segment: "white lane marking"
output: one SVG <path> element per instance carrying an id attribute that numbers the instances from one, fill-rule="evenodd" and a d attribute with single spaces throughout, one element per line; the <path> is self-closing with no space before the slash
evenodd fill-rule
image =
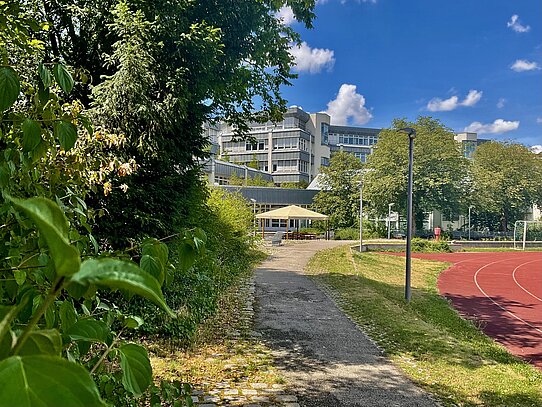
<path id="1" fill-rule="evenodd" d="M 502 306 L 498 303 L 485 292 L 480 286 L 477 279 L 479 272 L 491 265 L 509 260 L 510 259 L 501 260 L 492 262 L 485 265 L 479 268 L 474 275 L 474 281 L 476 285 L 480 292 L 497 306 L 504 311 L 509 314 L 514 318 L 522 322 L 536 331 L 542 334 L 542 330 L 534 326 L 513 313 Z"/>
<path id="2" fill-rule="evenodd" d="M 542 259 L 538 259 L 523 263 L 516 267 L 513 272 L 512 275 L 515 282 L 521 289 L 534 298 L 542 302 L 542 299 L 532 293 L 524 287 L 517 281 L 516 276 L 516 271 L 521 267 L 525 265 L 539 261 L 542 261 Z"/>

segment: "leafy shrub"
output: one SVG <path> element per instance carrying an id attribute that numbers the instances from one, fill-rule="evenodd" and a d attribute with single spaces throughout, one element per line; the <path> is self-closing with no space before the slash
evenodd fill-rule
<path id="1" fill-rule="evenodd" d="M 136 298 L 125 306 L 125 312 L 140 314 L 144 317 L 145 323 L 141 329 L 145 334 L 167 336 L 182 345 L 188 345 L 192 340 L 199 324 L 215 313 L 219 297 L 242 275 L 250 270 L 254 259 L 254 253 L 252 249 L 252 238 L 249 233 L 253 226 L 253 216 L 251 208 L 247 201 L 239 193 L 231 193 L 219 188 L 211 188 L 208 195 L 207 204 L 200 209 L 200 215 L 192 220 L 205 231 L 207 238 L 205 248 L 190 266 L 183 265 L 183 258 L 186 258 L 186 249 L 181 238 L 176 236 L 168 245 L 171 261 L 175 269 L 171 283 L 164 288 L 164 297 L 169 307 L 177 311 L 179 316 L 173 319 L 156 307 Z"/>
<path id="2" fill-rule="evenodd" d="M 413 238 L 411 248 L 413 252 L 451 252 L 450 246 L 446 241 L 442 240 L 437 241 L 429 240 L 418 238 Z"/>
<path id="3" fill-rule="evenodd" d="M 343 229 L 339 229 L 335 231 L 334 236 L 334 240 L 355 240 L 359 239 L 359 229 L 353 228 L 345 228 Z"/>

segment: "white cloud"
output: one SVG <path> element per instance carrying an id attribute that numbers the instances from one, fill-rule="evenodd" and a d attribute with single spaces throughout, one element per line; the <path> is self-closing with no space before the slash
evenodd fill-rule
<path id="1" fill-rule="evenodd" d="M 532 145 L 530 149 L 533 153 L 537 154 L 541 154 L 542 152 L 542 145 Z"/>
<path id="2" fill-rule="evenodd" d="M 450 111 L 455 109 L 460 106 L 465 106 L 470 107 L 475 105 L 481 99 L 483 92 L 471 89 L 463 101 L 459 101 L 459 98 L 456 96 L 452 96 L 447 99 L 434 98 L 429 101 L 427 105 L 427 109 L 432 112 L 439 111 Z"/>
<path id="3" fill-rule="evenodd" d="M 295 45 L 289 50 L 295 59 L 295 65 L 294 69 L 300 72 L 318 73 L 324 69 L 331 70 L 335 62 L 334 51 L 327 49 L 312 48 L 304 41 L 299 47 Z"/>
<path id="4" fill-rule="evenodd" d="M 507 23 L 507 27 L 508 27 L 515 31 L 515 32 L 522 33 L 530 31 L 531 26 L 525 26 L 520 23 L 518 15 L 512 15 L 511 20 Z"/>
<path id="5" fill-rule="evenodd" d="M 487 124 L 483 124 L 480 122 L 473 122 L 463 130 L 466 132 L 475 132 L 481 134 L 488 133 L 495 134 L 499 134 L 515 130 L 519 127 L 520 121 L 508 121 L 501 119 L 497 119 L 492 123 Z"/>
<path id="6" fill-rule="evenodd" d="M 536 121 L 538 124 L 542 124 L 542 117 L 538 117 L 536 120 Z"/>
<path id="7" fill-rule="evenodd" d="M 506 100 L 505 98 L 499 98 L 499 99 L 496 105 L 497 108 L 501 109 L 505 106 Z"/>
<path id="8" fill-rule="evenodd" d="M 469 106 L 467 107 L 474 106 L 481 99 L 483 92 L 481 91 L 474 90 L 470 90 L 468 94 L 464 100 L 461 104 L 463 106 Z"/>
<path id="9" fill-rule="evenodd" d="M 511 69 L 517 72 L 520 72 L 533 70 L 537 70 L 541 69 L 537 62 L 533 62 L 525 60 L 519 59 L 518 59 L 511 65 Z"/>
<path id="10" fill-rule="evenodd" d="M 295 18 L 293 11 L 290 7 L 286 6 L 283 6 L 276 14 L 277 18 L 282 20 L 284 25 L 290 25 L 296 21 Z"/>
<path id="11" fill-rule="evenodd" d="M 353 124 L 359 125 L 364 124 L 371 120 L 372 115 L 365 106 L 365 100 L 364 96 L 356 92 L 356 85 L 346 84 L 342 84 L 336 98 L 328 103 L 328 108 L 326 113 L 330 115 L 332 124 L 341 125 L 346 125 L 351 117 Z"/>

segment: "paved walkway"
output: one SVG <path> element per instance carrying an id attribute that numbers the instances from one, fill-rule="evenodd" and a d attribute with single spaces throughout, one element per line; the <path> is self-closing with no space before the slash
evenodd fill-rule
<path id="1" fill-rule="evenodd" d="M 334 241 L 310 241 L 306 242 L 290 242 L 279 248 L 255 271 L 256 301 L 256 317 L 255 330 L 261 333 L 268 346 L 273 349 L 277 367 L 281 369 L 288 384 L 296 393 L 299 405 L 309 407 L 402 406 L 437 406 L 432 399 L 408 380 L 382 355 L 378 349 L 336 306 L 308 277 L 301 273 L 308 261 L 317 251 L 345 243 Z"/>

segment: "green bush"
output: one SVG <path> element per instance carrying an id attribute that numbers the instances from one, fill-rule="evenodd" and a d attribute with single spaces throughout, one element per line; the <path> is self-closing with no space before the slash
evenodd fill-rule
<path id="1" fill-rule="evenodd" d="M 145 323 L 141 329 L 145 334 L 166 336 L 183 345 L 188 345 L 193 339 L 199 324 L 216 312 L 218 299 L 226 289 L 236 282 L 239 277 L 250 270 L 257 254 L 252 248 L 253 242 L 250 232 L 253 226 L 253 214 L 250 206 L 240 194 L 227 192 L 219 188 L 212 188 L 209 192 L 208 199 L 199 216 L 192 220 L 203 229 L 208 237 L 204 253 L 197 258 L 193 266 L 187 268 L 182 266 L 182 258 L 185 252 L 182 239 L 179 237 L 169 243 L 170 257 L 175 269 L 172 281 L 164 290 L 164 296 L 169 307 L 181 313 L 178 318 L 172 319 L 158 308 L 135 298 L 128 306 L 130 311 L 144 317 Z"/>
<path id="2" fill-rule="evenodd" d="M 359 239 L 359 229 L 353 228 L 345 228 L 343 229 L 339 229 L 335 231 L 334 236 L 334 240 L 355 240 Z"/>
<path id="3" fill-rule="evenodd" d="M 437 241 L 418 238 L 412 239 L 412 244 L 411 248 L 413 252 L 451 252 L 450 246 L 446 241 L 442 240 Z"/>

